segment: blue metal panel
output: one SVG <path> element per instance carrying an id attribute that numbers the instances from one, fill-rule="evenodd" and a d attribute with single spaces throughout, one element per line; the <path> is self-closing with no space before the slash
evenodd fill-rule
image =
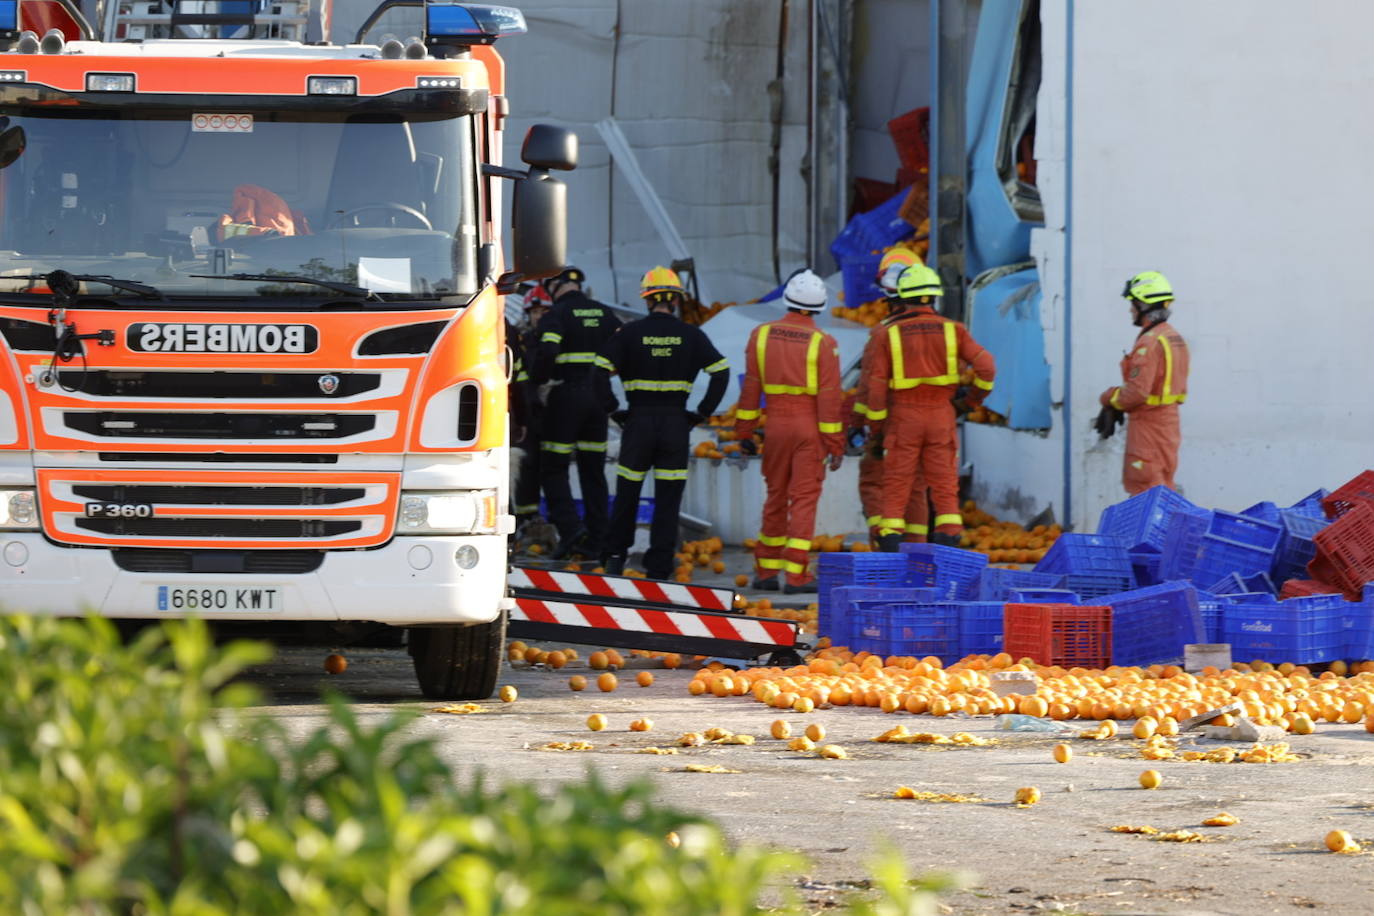
<path id="1" fill-rule="evenodd" d="M 967 200 L 968 232 L 966 255 L 966 274 L 973 278 L 988 269 L 1021 261 L 1028 257 L 1030 230 L 1034 224 L 1022 221 L 1014 211 L 997 168 L 997 156 L 1007 107 L 1010 103 L 1010 85 L 1024 0 L 983 0 L 967 84 L 967 140 L 969 179 Z"/>
<path id="2" fill-rule="evenodd" d="M 969 309 L 971 334 L 996 358 L 997 373 L 995 387 L 984 403 L 989 409 L 1005 416 L 1010 427 L 1018 429 L 1048 429 L 1051 424 L 1050 373 L 1045 357 L 1045 343 L 1040 314 L 1041 292 L 1037 271 L 1031 267 L 987 281 L 976 281 L 972 289 Z"/>

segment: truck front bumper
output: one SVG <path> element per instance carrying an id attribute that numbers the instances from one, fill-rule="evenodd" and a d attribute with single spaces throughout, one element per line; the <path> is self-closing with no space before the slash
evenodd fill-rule
<path id="1" fill-rule="evenodd" d="M 72 616 L 92 613 L 111 618 L 174 618 L 188 616 L 190 610 L 168 606 L 167 596 L 195 590 L 219 597 L 193 611 L 206 619 L 275 620 L 342 620 L 375 621 L 396 625 L 484 623 L 495 619 L 503 608 L 507 573 L 506 537 L 500 535 L 400 537 L 377 549 L 326 552 L 321 566 L 313 572 L 298 574 L 203 574 L 131 572 L 118 568 L 109 550 L 59 547 L 37 533 L 0 533 L 0 612 Z M 465 546 L 476 550 L 475 563 L 470 550 L 462 553 L 470 568 L 459 566 L 459 550 Z"/>

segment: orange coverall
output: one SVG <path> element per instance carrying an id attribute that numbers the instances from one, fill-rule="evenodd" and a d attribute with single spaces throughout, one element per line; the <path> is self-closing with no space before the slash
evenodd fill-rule
<path id="1" fill-rule="evenodd" d="M 961 323 L 937 315 L 930 306 L 919 306 L 896 319 L 886 328 L 881 344 L 875 347 L 873 365 L 868 382 L 868 403 L 872 428 L 883 434 L 886 451 L 880 534 L 904 533 L 907 525 L 906 513 L 923 479 L 935 508 L 934 529 L 941 534 L 959 534 L 963 526 L 958 497 L 958 472 L 955 415 L 951 402 L 958 389 L 961 363 L 971 364 L 975 377 L 971 398 L 979 402 L 993 387 L 996 366 L 993 356 L 977 343 Z"/>
<path id="2" fill-rule="evenodd" d="M 882 441 L 875 433 L 865 443 L 859 465 L 858 486 L 860 501 L 871 539 L 877 539 L 882 513 L 882 499 L 884 470 Z M 849 428 L 859 428 L 869 423 L 869 409 L 864 402 L 867 396 L 865 389 L 873 362 L 872 351 L 882 344 L 887 327 L 893 319 L 889 318 L 871 329 L 861 357 L 859 372 L 859 391 L 846 399 L 843 412 L 849 419 Z M 924 542 L 929 534 L 928 494 L 918 467 L 918 481 L 913 491 L 912 500 L 905 513 L 907 541 Z"/>
<path id="3" fill-rule="evenodd" d="M 1141 331 L 1133 349 L 1120 362 L 1123 384 L 1107 389 L 1100 397 L 1100 403 L 1118 408 L 1129 416 L 1123 472 L 1123 485 L 1128 494 L 1134 495 L 1160 484 L 1176 489 L 1174 479 L 1181 440 L 1178 405 L 1186 400 L 1190 358 L 1186 342 L 1168 322 L 1161 322 Z"/>
<path id="4" fill-rule="evenodd" d="M 736 414 L 736 438 L 742 440 L 751 437 L 761 415 L 760 394 L 767 396 L 767 438 L 762 465 L 767 491 L 755 555 L 757 576 L 765 580 L 785 571 L 788 585 L 805 585 L 813 580 L 806 570 L 827 457 L 844 455 L 838 348 L 833 338 L 817 329 L 812 317 L 791 312 L 780 320 L 758 326 L 751 335 L 746 350 L 746 370 Z"/>

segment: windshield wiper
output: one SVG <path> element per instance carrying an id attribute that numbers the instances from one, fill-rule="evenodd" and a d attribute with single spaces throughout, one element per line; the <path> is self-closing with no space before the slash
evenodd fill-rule
<path id="1" fill-rule="evenodd" d="M 79 284 L 83 282 L 94 282 L 103 284 L 118 290 L 135 293 L 141 297 L 163 301 L 168 301 L 166 296 L 156 287 L 136 281 L 120 279 L 102 275 L 75 274 L 59 269 L 43 275 L 19 276 L 2 277 L 2 279 L 45 283 L 52 292 L 59 305 L 68 305 L 75 301 L 79 293 Z"/>
<path id="2" fill-rule="evenodd" d="M 380 299 L 372 290 L 350 284 L 300 275 L 288 275 L 236 273 L 224 275 L 203 275 L 191 274 L 190 277 L 258 282 L 279 282 L 312 284 L 345 295 L 366 299 Z"/>

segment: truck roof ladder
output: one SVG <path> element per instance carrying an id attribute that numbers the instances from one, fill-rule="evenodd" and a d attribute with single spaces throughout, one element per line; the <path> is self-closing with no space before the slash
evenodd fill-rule
<path id="1" fill-rule="evenodd" d="M 313 34 L 319 27 L 312 29 L 310 0 L 109 0 L 105 8 L 103 35 L 106 41 L 136 41 L 161 38 L 206 39 L 235 39 L 254 38 L 305 41 L 320 40 Z"/>

